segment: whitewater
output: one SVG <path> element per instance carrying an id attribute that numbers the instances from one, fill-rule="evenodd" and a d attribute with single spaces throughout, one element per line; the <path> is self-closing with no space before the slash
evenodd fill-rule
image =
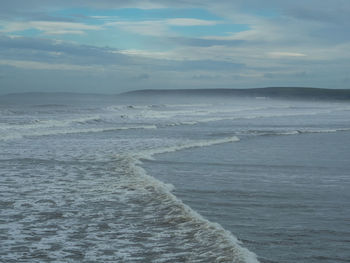
<path id="1" fill-rule="evenodd" d="M 350 214 L 348 201 L 349 184 L 347 159 L 350 155 L 347 147 L 350 128 L 350 106 L 343 102 L 317 102 L 247 99 L 177 98 L 149 99 L 112 96 L 45 96 L 45 102 L 37 95 L 0 100 L 0 262 L 236 262 L 243 263 L 266 262 L 344 262 L 349 255 L 345 248 L 349 241 L 346 219 Z M 319 240 L 318 248 L 304 246 L 311 240 Z M 289 156 L 296 144 L 302 153 Z M 287 236 L 291 228 L 299 231 L 296 237 Z M 318 205 L 317 200 L 326 201 L 326 206 Z M 300 204 L 300 196 L 305 196 L 304 202 Z M 335 150 L 326 145 L 337 145 Z M 296 243 L 290 243 L 291 238 L 296 238 Z M 316 213 L 320 220 L 313 220 Z M 320 160 L 327 155 L 327 161 Z M 303 154 L 308 157 L 298 159 Z"/>

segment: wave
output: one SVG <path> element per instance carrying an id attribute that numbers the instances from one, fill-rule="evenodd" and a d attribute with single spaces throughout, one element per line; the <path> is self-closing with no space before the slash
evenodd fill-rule
<path id="1" fill-rule="evenodd" d="M 128 109 L 144 110 L 145 109 L 155 109 L 174 108 L 179 108 L 206 107 L 211 107 L 214 105 L 210 104 L 151 104 L 147 105 L 131 104 L 126 104 L 124 105 L 115 105 L 109 106 L 105 108 L 107 110 L 116 111 Z"/>
<path id="2" fill-rule="evenodd" d="M 59 108 L 64 107 L 68 107 L 68 105 L 60 104 L 39 104 L 31 106 L 34 108 L 48 108 L 55 107 L 53 108 L 61 107 Z"/>
<path id="3" fill-rule="evenodd" d="M 182 121 L 180 122 L 169 123 L 164 126 L 179 126 L 190 125 L 194 125 L 198 124 L 198 121 Z"/>
<path id="4" fill-rule="evenodd" d="M 162 108 L 166 106 L 164 105 L 159 105 L 155 104 L 147 105 L 140 105 L 134 104 L 136 105 L 131 104 L 129 105 L 114 105 L 105 107 L 104 110 L 115 112 L 114 111 L 120 112 L 118 111 L 133 110 L 143 110 L 157 108 Z"/>
<path id="5" fill-rule="evenodd" d="M 94 116 L 89 116 L 78 118 L 73 119 L 53 120 L 39 120 L 35 119 L 23 124 L 18 124 L 20 123 L 14 124 L 1 124 L 0 126 L 0 130 L 10 130 L 8 129 L 20 130 L 24 129 L 26 130 L 40 128 L 49 128 L 60 127 L 64 127 L 68 126 L 72 124 L 83 124 L 93 122 L 97 122 L 102 120 L 100 116 L 96 115 Z"/>
<path id="6" fill-rule="evenodd" d="M 301 129 L 296 131 L 301 134 L 304 133 L 333 133 L 346 131 L 350 131 L 350 128 L 339 128 L 335 129 Z"/>
<path id="7" fill-rule="evenodd" d="M 150 158 L 156 154 L 176 151 L 196 147 L 203 147 L 221 143 L 234 142 L 239 140 L 236 136 L 227 138 L 203 141 L 197 141 L 175 146 L 159 148 L 146 151 L 142 153 L 129 154 L 116 156 L 116 160 L 121 173 L 125 175 L 121 178 L 120 182 L 124 187 L 132 192 L 143 192 L 142 196 L 147 196 L 152 195 L 151 200 L 157 200 L 157 207 L 153 208 L 157 214 L 154 215 L 162 224 L 174 226 L 168 230 L 177 233 L 180 237 L 184 235 L 181 246 L 190 247 L 194 242 L 198 244 L 187 253 L 182 253 L 182 259 L 186 258 L 197 262 L 203 260 L 214 262 L 235 262 L 258 263 L 256 255 L 247 249 L 243 247 L 241 242 L 230 232 L 224 229 L 221 225 L 209 221 L 193 210 L 179 199 L 171 192 L 175 189 L 171 184 L 166 184 L 147 174 L 145 170 L 139 165 L 142 164 L 141 159 Z M 190 241 L 187 236 L 191 237 Z"/>
<path id="8" fill-rule="evenodd" d="M 270 106 L 266 107 L 243 107 L 235 108 L 229 107 L 213 108 L 213 105 L 202 104 L 194 104 L 184 105 L 178 104 L 170 105 L 166 104 L 164 105 L 119 105 L 106 107 L 105 110 L 119 113 L 129 117 L 145 118 L 156 119 L 166 119 L 186 117 L 208 117 L 212 118 L 215 116 L 226 114 L 234 114 L 242 112 L 259 111 L 274 109 L 287 109 L 290 107 L 285 105 L 273 107 Z M 202 106 L 206 105 L 206 107 Z"/>
<path id="9" fill-rule="evenodd" d="M 153 121 L 159 121 L 158 125 L 161 127 L 168 126 L 196 125 L 202 123 L 214 122 L 219 121 L 253 119 L 283 117 L 310 116 L 321 114 L 326 114 L 343 109 L 337 109 L 311 108 L 305 112 L 295 112 L 293 106 L 289 105 L 283 105 L 256 107 L 246 107 L 248 106 L 232 108 L 226 106 L 218 108 L 206 107 L 200 108 L 190 108 L 196 106 L 189 104 L 187 108 L 180 104 L 173 104 L 176 106 L 172 108 L 167 104 L 164 105 L 159 105 L 159 107 L 163 109 L 159 110 L 155 105 L 145 105 L 141 106 L 137 105 L 131 105 L 111 106 L 106 108 L 118 111 L 122 119 L 149 119 Z M 170 110 L 164 110 L 164 108 L 170 107 Z M 271 109 L 275 112 L 270 112 Z M 288 111 L 293 109 L 293 112 Z"/>
<path id="10" fill-rule="evenodd" d="M 205 147 L 214 145 L 219 144 L 235 142 L 239 141 L 239 138 L 235 136 L 225 138 L 217 139 L 205 140 L 193 141 L 189 141 L 188 143 L 171 146 L 166 147 L 162 147 L 140 151 L 137 153 L 133 154 L 133 156 L 139 159 L 149 160 L 153 160 L 153 156 L 159 154 L 165 153 L 174 152 L 187 149 L 201 147 Z"/>
<path id="11" fill-rule="evenodd" d="M 201 109 L 187 109 L 183 110 L 163 111 L 154 111 L 150 112 L 150 111 L 146 112 L 146 113 L 145 117 L 156 118 L 166 118 L 186 116 L 192 116 L 190 117 L 199 116 L 207 116 L 211 118 L 215 118 L 213 117 L 216 116 L 224 114 L 235 114 L 243 112 L 258 111 L 260 111 L 272 109 L 285 109 L 285 107 L 249 107 L 245 108 L 238 108 L 234 109 L 230 108 L 229 109 L 225 108 L 219 109 L 207 109 L 209 108 Z"/>
<path id="12" fill-rule="evenodd" d="M 214 105 L 212 104 L 199 103 L 197 104 L 165 104 L 164 106 L 169 108 L 180 107 L 211 107 Z"/>
<path id="13" fill-rule="evenodd" d="M 321 112 L 300 113 L 296 113 L 276 114 L 263 114 L 259 115 L 243 116 L 223 117 L 212 117 L 194 120 L 184 121 L 180 121 L 166 124 L 166 126 L 172 126 L 191 125 L 196 125 L 202 123 L 214 122 L 218 121 L 239 120 L 243 120 L 258 119 L 265 118 L 284 117 L 288 117 L 307 116 L 311 116 L 315 115 L 322 114 L 330 113 L 332 111 L 319 111 Z"/>
<path id="14" fill-rule="evenodd" d="M 237 133 L 240 134 L 245 134 L 261 136 L 265 136 L 282 135 L 296 135 L 300 134 L 317 133 L 332 133 L 350 131 L 350 128 L 346 128 L 326 129 L 316 129 L 300 128 L 302 129 L 293 130 L 277 131 L 279 130 L 273 131 L 275 130 L 250 130 Z"/>
<path id="15" fill-rule="evenodd" d="M 69 134 L 88 133 L 92 133 L 105 132 L 122 130 L 139 129 L 157 129 L 157 126 L 153 125 L 142 125 L 140 126 L 127 126 L 123 127 L 91 128 L 79 129 L 73 128 L 75 129 L 57 130 L 51 130 L 35 131 L 23 133 L 13 133 L 4 135 L 0 135 L 0 140 L 7 141 L 9 140 L 20 139 L 28 137 L 36 137 L 40 136 L 59 135 Z"/>

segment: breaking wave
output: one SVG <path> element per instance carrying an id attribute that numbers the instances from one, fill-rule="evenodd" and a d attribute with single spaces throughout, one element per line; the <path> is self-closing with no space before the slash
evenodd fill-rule
<path id="1" fill-rule="evenodd" d="M 195 147 L 204 147 L 212 145 L 239 141 L 238 137 L 231 137 L 227 138 L 202 141 L 195 141 L 184 144 L 148 150 L 141 153 L 135 153 L 117 155 L 116 158 L 120 172 L 126 175 L 119 180 L 125 189 L 138 193 L 142 193 L 143 200 L 138 202 L 145 202 L 144 206 L 151 206 L 147 208 L 153 212 L 151 217 L 156 217 L 157 223 L 169 227 L 168 233 L 162 235 L 175 236 L 174 240 L 181 241 L 178 247 L 183 247 L 186 249 L 180 253 L 173 252 L 170 258 L 175 262 L 179 262 L 184 260 L 187 262 L 222 262 L 257 263 L 258 261 L 255 254 L 243 247 L 241 242 L 234 236 L 220 225 L 209 221 L 204 218 L 185 204 L 171 192 L 175 189 L 172 185 L 164 183 L 149 175 L 146 172 L 140 165 L 142 159 L 150 159 L 156 154 L 167 153 Z"/>
<path id="2" fill-rule="evenodd" d="M 282 135 L 296 135 L 300 134 L 317 133 L 332 133 L 350 131 L 350 128 L 346 128 L 328 129 L 311 129 L 300 128 L 302 129 L 294 130 L 287 130 L 283 131 L 277 130 L 276 131 L 272 130 L 249 130 L 245 132 L 242 132 L 245 134 L 261 136 L 265 136 Z"/>
<path id="3" fill-rule="evenodd" d="M 156 129 L 158 128 L 154 125 L 143 125 L 139 126 L 130 126 L 120 127 L 98 128 L 76 128 L 60 130 L 36 130 L 29 132 L 21 133 L 15 132 L 9 133 L 2 135 L 0 135 L 0 140 L 6 141 L 8 140 L 19 139 L 29 137 L 47 136 L 52 135 L 76 134 L 81 133 L 92 133 L 105 132 L 122 130 L 139 129 Z"/>
<path id="4" fill-rule="evenodd" d="M 74 124 L 83 124 L 91 122 L 97 122 L 101 120 L 101 117 L 97 115 L 93 116 L 89 116 L 78 118 L 73 119 L 53 120 L 38 120 L 34 119 L 27 123 L 1 124 L 0 125 L 0 130 L 10 130 L 8 129 L 22 130 L 29 129 L 44 128 L 65 127 Z"/>
<path id="5" fill-rule="evenodd" d="M 173 152 L 187 149 L 199 147 L 205 147 L 218 144 L 228 143 L 235 142 L 239 141 L 239 138 L 235 136 L 231 137 L 230 137 L 219 139 L 206 140 L 194 141 L 189 141 L 188 143 L 171 146 L 151 149 L 141 151 L 135 154 L 133 154 L 133 156 L 139 159 L 145 159 L 152 160 L 154 155 L 165 153 Z"/>

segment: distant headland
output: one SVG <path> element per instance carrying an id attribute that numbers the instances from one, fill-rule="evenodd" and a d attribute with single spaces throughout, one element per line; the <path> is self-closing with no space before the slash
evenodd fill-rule
<path id="1" fill-rule="evenodd" d="M 148 89 L 131 91 L 120 94 L 122 96 L 201 96 L 228 97 L 232 96 L 264 98 L 296 99 L 315 100 L 350 100 L 350 89 L 327 89 L 303 87 L 267 87 L 263 88 L 241 89 Z"/>
<path id="2" fill-rule="evenodd" d="M 21 100 L 25 101 L 34 99 L 47 100 L 53 99 L 72 100 L 80 99 L 84 98 L 93 100 L 104 99 L 108 98 L 108 99 L 113 100 L 119 98 L 150 98 L 157 97 L 161 98 L 172 97 L 184 97 L 193 98 L 197 97 L 210 98 L 232 98 L 236 97 L 255 98 L 287 99 L 310 100 L 325 100 L 350 101 L 350 89 L 330 89 L 301 87 L 266 87 L 264 88 L 238 89 L 145 89 L 130 91 L 118 94 L 79 93 L 67 92 L 35 92 L 15 93 L 0 95 L 0 101 Z"/>

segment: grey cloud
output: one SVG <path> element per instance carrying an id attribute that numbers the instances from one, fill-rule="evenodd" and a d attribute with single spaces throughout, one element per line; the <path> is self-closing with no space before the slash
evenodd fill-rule
<path id="1" fill-rule="evenodd" d="M 39 12 L 41 13 L 37 13 L 23 14 L 22 17 L 23 17 L 30 21 L 31 20 L 47 21 L 54 22 L 76 22 L 76 20 L 74 16 L 72 17 L 66 17 L 52 16 L 47 14 L 43 12 Z"/>
<path id="2" fill-rule="evenodd" d="M 86 7 L 97 8 L 119 8 L 135 6 L 141 6 L 144 1 L 126 0 L 121 1 L 109 0 L 101 0 L 97 1 L 93 0 L 73 0 L 75 1 L 67 0 L 25 0 L 27 1 L 19 0 L 14 0 L 8 1 L 6 0 L 1 2 L 0 17 L 7 17 L 14 14 L 21 14 L 25 16 L 30 16 L 34 13 L 38 11 L 43 11 L 50 7 L 51 10 L 63 8 L 61 7 L 68 8 Z M 157 4 L 161 4 L 162 1 L 148 1 L 151 3 Z"/>
<path id="3" fill-rule="evenodd" d="M 161 59 L 137 59 L 138 65 L 144 68 L 157 71 L 175 71 L 179 72 L 202 71 L 238 71 L 245 68 L 245 64 L 242 63 L 219 60 L 214 60 L 208 59 L 204 60 L 185 60 L 181 61 L 177 60 Z"/>
<path id="4" fill-rule="evenodd" d="M 338 20 L 336 15 L 335 17 L 334 14 L 326 13 L 328 12 L 313 9 L 299 8 L 291 8 L 293 9 L 286 10 L 285 14 L 296 18 L 299 19 L 315 21 L 322 22 L 327 22 L 334 23 Z"/>
<path id="5" fill-rule="evenodd" d="M 291 3 L 279 4 L 282 8 L 282 13 L 288 16 L 303 20 L 307 20 L 319 22 L 330 23 L 341 25 L 349 24 L 350 1 L 344 0 L 323 0 L 325 1 L 314 0 L 304 1 L 298 0 Z"/>
<path id="6" fill-rule="evenodd" d="M 50 63 L 64 63 L 78 65 L 99 65 L 106 66 L 115 65 L 139 67 L 148 68 L 154 70 L 163 71 L 170 70 L 177 71 L 200 70 L 225 70 L 237 70 L 243 68 L 245 64 L 226 61 L 210 60 L 188 60 L 182 61 L 161 59 L 143 58 L 121 54 L 116 49 L 74 44 L 45 39 L 37 39 L 21 37 L 12 38 L 3 36 L 0 39 L 0 59 L 26 60 Z M 147 77 L 144 74 L 143 78 Z"/>
<path id="7" fill-rule="evenodd" d="M 112 64 L 133 64 L 132 59 L 125 55 L 118 53 L 116 49 L 98 47 L 85 45 L 78 45 L 65 42 L 60 42 L 47 39 L 40 39 L 21 37 L 12 38 L 3 36 L 0 36 L 0 54 L 2 58 L 21 59 L 25 59 L 55 63 L 60 62 L 66 62 L 74 64 L 80 64 L 84 65 L 89 64 L 101 64 L 105 65 Z"/>
<path id="8" fill-rule="evenodd" d="M 176 37 L 172 37 L 167 39 L 171 42 L 182 45 L 189 46 L 207 47 L 214 46 L 239 46 L 247 43 L 243 40 L 229 40 L 209 39 L 196 38 Z"/>
<path id="9" fill-rule="evenodd" d="M 176 63 L 180 69 L 185 70 L 193 69 L 198 70 L 222 70 L 226 71 L 235 70 L 241 69 L 245 67 L 245 65 L 241 63 L 237 63 L 226 61 L 205 60 L 186 60 L 188 61 L 184 61 Z"/>

